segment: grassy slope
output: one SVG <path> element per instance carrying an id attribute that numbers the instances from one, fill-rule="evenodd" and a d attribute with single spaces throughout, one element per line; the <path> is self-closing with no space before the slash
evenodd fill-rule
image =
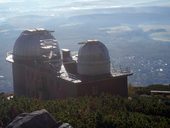
<path id="1" fill-rule="evenodd" d="M 159 102 L 159 98 L 153 97 L 148 98 L 140 97 L 129 99 L 122 98 L 105 95 L 98 97 L 83 97 L 74 99 L 56 100 L 46 101 L 42 101 L 35 99 L 19 98 L 15 98 L 12 100 L 6 100 L 1 97 L 0 100 L 0 119 L 5 127 L 17 114 L 24 112 L 30 112 L 39 109 L 45 108 L 54 116 L 56 120 L 60 120 L 70 123 L 73 127 L 78 128 L 95 128 L 95 127 L 99 128 L 120 127 L 118 128 L 130 127 L 134 128 L 139 127 L 153 128 L 151 127 L 158 128 L 170 128 L 170 106 L 163 103 Z"/>

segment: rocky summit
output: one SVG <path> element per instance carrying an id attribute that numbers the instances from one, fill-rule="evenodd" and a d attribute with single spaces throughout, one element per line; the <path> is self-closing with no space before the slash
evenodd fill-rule
<path id="1" fill-rule="evenodd" d="M 72 126 L 71 126 L 67 123 L 61 123 L 59 120 L 58 122 L 51 116 L 47 110 L 43 109 L 42 110 L 38 110 L 30 113 L 23 113 L 17 116 L 7 127 L 8 128 L 72 128 Z"/>

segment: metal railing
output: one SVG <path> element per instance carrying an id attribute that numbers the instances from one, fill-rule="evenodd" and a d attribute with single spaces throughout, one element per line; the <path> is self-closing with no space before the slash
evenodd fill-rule
<path id="1" fill-rule="evenodd" d="M 126 75 L 130 74 L 129 75 L 133 74 L 133 71 L 129 68 L 131 67 L 124 67 L 120 65 L 117 67 L 113 67 L 111 64 L 111 74 L 117 75 L 121 74 L 119 75 L 123 74 L 122 75 L 128 74 Z"/>

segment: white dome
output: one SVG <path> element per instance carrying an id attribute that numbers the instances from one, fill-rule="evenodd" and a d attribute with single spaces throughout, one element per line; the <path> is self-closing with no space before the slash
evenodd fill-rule
<path id="1" fill-rule="evenodd" d="M 61 56 L 59 47 L 58 43 L 55 39 L 51 32 L 44 29 L 30 29 L 32 30 L 27 30 L 23 31 L 16 41 L 14 45 L 13 52 L 13 58 L 14 62 L 17 61 L 21 62 L 30 61 L 35 62 L 33 61 L 38 60 L 38 62 L 46 62 L 49 64 L 53 64 L 51 65 L 55 66 L 56 70 L 59 71 L 61 67 Z"/>
<path id="2" fill-rule="evenodd" d="M 16 41 L 13 49 L 14 58 L 15 56 L 22 57 L 39 57 L 41 54 L 41 49 L 40 45 L 41 41 L 47 39 L 51 39 L 55 40 L 55 39 L 50 32 L 44 29 L 30 29 L 32 30 L 27 30 L 23 31 Z"/>
<path id="3" fill-rule="evenodd" d="M 89 76 L 97 75 L 110 74 L 110 59 L 108 51 L 105 45 L 99 41 L 93 40 L 89 40 L 79 49 L 78 56 L 78 73 L 81 75 L 91 75 Z"/>

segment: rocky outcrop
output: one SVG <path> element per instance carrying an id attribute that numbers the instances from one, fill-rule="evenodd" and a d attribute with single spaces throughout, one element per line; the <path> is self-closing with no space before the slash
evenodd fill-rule
<path id="1" fill-rule="evenodd" d="M 17 116 L 6 128 L 72 128 L 72 126 L 67 123 L 56 122 L 54 118 L 50 115 L 48 111 L 44 109 L 36 111 L 35 111 L 31 113 L 23 113 Z"/>

